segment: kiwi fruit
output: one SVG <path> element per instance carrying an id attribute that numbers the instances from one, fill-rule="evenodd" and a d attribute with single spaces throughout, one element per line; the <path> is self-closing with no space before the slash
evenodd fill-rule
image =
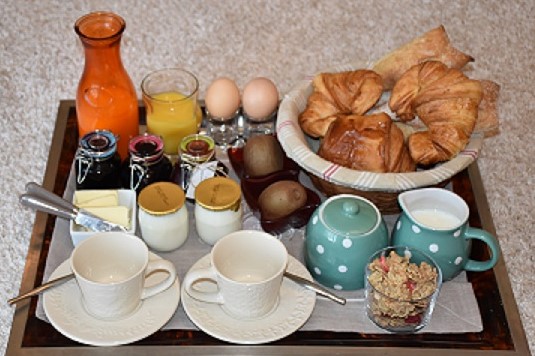
<path id="1" fill-rule="evenodd" d="M 263 219 L 270 220 L 277 219 L 289 215 L 305 205 L 307 200 L 307 194 L 303 185 L 298 182 L 290 180 L 284 180 L 273 183 L 263 190 L 259 197 L 258 202 Z"/>
<path id="2" fill-rule="evenodd" d="M 267 175 L 283 169 L 284 161 L 284 155 L 280 146 L 275 136 L 265 134 L 250 137 L 244 147 L 243 154 L 244 170 L 246 175 L 250 177 L 258 177 Z"/>

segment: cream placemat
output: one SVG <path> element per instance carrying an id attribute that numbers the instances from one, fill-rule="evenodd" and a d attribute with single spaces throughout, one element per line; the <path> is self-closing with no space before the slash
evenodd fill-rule
<path id="1" fill-rule="evenodd" d="M 478 332 L 482 330 L 482 323 L 478 306 L 471 283 L 467 282 L 466 275 L 463 273 L 451 281 L 444 283 L 437 301 L 436 307 L 430 322 L 421 332 L 432 333 L 449 333 Z M 310 318 L 300 330 L 321 330 L 345 332 L 386 333 L 368 319 L 366 315 L 366 307 L 363 301 L 364 290 L 348 292 L 334 291 L 348 299 L 348 303 L 343 306 L 322 298 L 318 298 L 313 312 Z M 196 232 L 192 203 L 188 202 L 189 222 L 189 236 L 185 244 L 175 251 L 165 253 L 157 252 L 159 256 L 174 262 L 180 280 L 182 281 L 189 268 L 199 259 L 210 252 L 210 246 L 201 241 Z M 70 257 L 73 247 L 69 232 L 69 225 L 67 221 L 58 218 L 53 233 L 43 279 L 47 281 L 52 272 L 64 261 Z M 279 236 L 292 256 L 303 262 L 304 228 L 290 230 Z M 162 329 L 198 329 L 187 316 L 181 304 L 170 320 Z M 243 227 L 247 229 L 261 229 L 259 220 L 252 214 L 244 200 L 244 222 Z M 71 200 L 74 189 L 74 176 L 72 171 L 63 197 Z M 36 314 L 38 318 L 47 321 L 42 302 L 42 298 L 39 298 Z M 397 217 L 393 215 L 383 216 L 390 232 Z M 307 186 L 313 187 L 307 176 L 302 174 L 300 178 L 302 183 Z M 218 158 L 231 167 L 225 155 L 219 152 Z M 233 171 L 230 176 L 236 179 Z M 138 230 L 137 235 L 141 236 Z"/>

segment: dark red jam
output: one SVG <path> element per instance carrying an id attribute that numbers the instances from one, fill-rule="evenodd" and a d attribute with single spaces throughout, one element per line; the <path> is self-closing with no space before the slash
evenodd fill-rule
<path id="1" fill-rule="evenodd" d="M 124 188 L 135 190 L 138 194 L 145 187 L 153 183 L 163 181 L 171 181 L 172 165 L 169 159 L 164 155 L 162 139 L 158 136 L 149 134 L 145 134 L 132 138 L 129 144 L 129 156 L 123 163 L 121 173 L 122 184 Z"/>

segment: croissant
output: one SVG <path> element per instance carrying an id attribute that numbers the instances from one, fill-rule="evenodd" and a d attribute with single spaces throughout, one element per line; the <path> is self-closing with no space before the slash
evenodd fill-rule
<path id="1" fill-rule="evenodd" d="M 298 116 L 299 123 L 304 132 L 315 138 L 324 136 L 330 124 L 336 119 L 335 115 L 342 114 L 363 114 L 376 104 L 381 96 L 383 90 L 381 77 L 372 71 L 368 70 L 358 70 L 335 73 L 321 73 L 315 76 L 313 80 L 313 92 L 308 99 L 307 106 L 303 112 Z"/>
<path id="2" fill-rule="evenodd" d="M 415 170 L 415 164 L 411 158 L 404 142 L 403 134 L 386 113 L 379 113 L 364 116 L 358 115 L 338 115 L 321 141 L 318 152 L 319 156 L 334 163 L 351 169 L 381 173 L 390 172 L 406 172 Z"/>
<path id="3" fill-rule="evenodd" d="M 383 79 L 385 89 L 388 90 L 392 88 L 397 80 L 410 68 L 415 65 L 430 60 L 434 60 L 442 62 L 450 67 L 459 69 L 469 62 L 474 60 L 472 57 L 458 50 L 451 45 L 447 34 L 445 28 L 441 25 L 404 45 L 385 56 L 375 63 L 373 67 L 374 71 L 381 75 Z"/>
<path id="4" fill-rule="evenodd" d="M 408 143 L 409 151 L 413 160 L 417 163 L 423 165 L 429 165 L 451 159 L 459 153 L 466 145 L 474 128 L 478 113 L 478 109 L 482 96 L 482 88 L 479 81 L 468 79 L 459 69 L 449 68 L 444 64 L 436 61 L 430 61 L 413 66 L 398 80 L 393 89 L 389 101 L 389 106 L 402 122 L 412 120 L 417 114 L 428 130 L 413 133 L 409 136 Z"/>

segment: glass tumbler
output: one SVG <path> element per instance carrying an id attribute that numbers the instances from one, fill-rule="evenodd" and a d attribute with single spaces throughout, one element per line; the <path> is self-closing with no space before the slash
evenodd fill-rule
<path id="1" fill-rule="evenodd" d="M 368 317 L 378 326 L 390 332 L 403 333 L 409 333 L 418 331 L 427 325 L 431 317 L 442 283 L 442 274 L 440 269 L 433 259 L 424 253 L 413 248 L 400 246 L 383 248 L 372 255 L 366 267 L 366 304 Z"/>
<path id="2" fill-rule="evenodd" d="M 166 155 L 177 156 L 179 144 L 183 137 L 196 133 L 200 125 L 202 114 L 198 105 L 197 100 L 199 85 L 197 78 L 191 72 L 177 68 L 168 68 L 155 71 L 147 75 L 143 80 L 141 85 L 143 100 L 146 108 L 147 118 L 147 132 L 162 137 L 164 144 L 164 151 Z"/>

